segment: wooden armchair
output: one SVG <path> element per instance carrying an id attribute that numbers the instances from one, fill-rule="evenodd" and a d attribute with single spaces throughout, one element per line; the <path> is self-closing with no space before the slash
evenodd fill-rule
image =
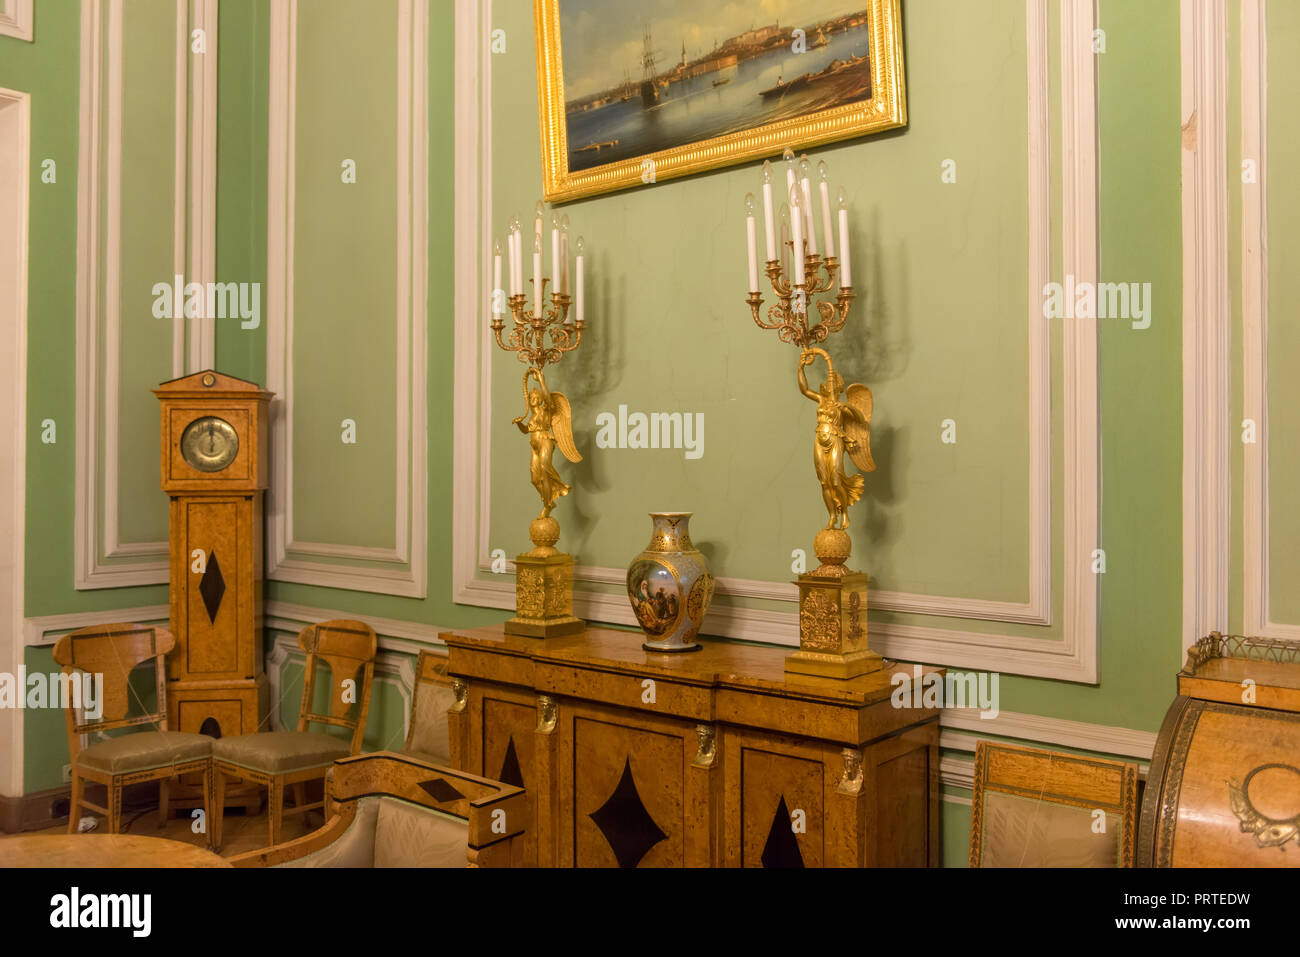
<path id="1" fill-rule="evenodd" d="M 387 751 L 339 759 L 325 778 L 333 814 L 323 827 L 294 841 L 230 857 L 229 862 L 236 867 L 416 867 L 521 866 L 528 809 L 523 790 L 405 755 Z"/>
<path id="2" fill-rule="evenodd" d="M 213 844 L 221 846 L 226 778 L 236 778 L 268 788 L 269 845 L 278 844 L 284 813 L 303 813 L 323 807 L 323 801 L 306 804 L 306 782 L 324 777 L 335 760 L 359 752 L 368 714 L 377 640 L 374 630 L 360 621 L 334 620 L 304 627 L 297 642 L 306 655 L 303 690 L 297 729 L 228 737 L 213 742 L 212 754 L 216 793 Z M 314 712 L 317 676 L 321 665 L 328 666 L 331 678 L 328 712 Z M 352 733 L 347 739 L 309 729 L 313 723 L 345 728 Z M 284 788 L 294 787 L 295 806 L 284 809 Z"/>
<path id="3" fill-rule="evenodd" d="M 71 767 L 71 792 L 68 831 L 75 834 L 83 806 L 106 815 L 110 834 L 121 832 L 122 791 L 125 785 L 157 779 L 160 783 L 160 827 L 169 815 L 169 780 L 191 772 L 201 772 L 205 820 L 210 822 L 212 781 L 210 757 L 213 739 L 205 735 L 167 730 L 165 655 L 175 646 L 174 636 L 166 629 L 126 623 L 118 623 L 81 628 L 58 639 L 52 655 L 62 669 L 64 689 L 81 680 L 83 674 L 100 677 L 99 715 L 88 721 L 80 694 L 64 703 Z M 156 710 L 129 717 L 131 671 L 150 659 L 155 664 Z M 103 784 L 107 789 L 107 808 L 93 804 L 85 799 L 85 781 Z M 121 735 L 86 744 L 90 733 L 147 725 L 153 729 Z"/>
<path id="4" fill-rule="evenodd" d="M 1089 756 L 1012 746 L 983 740 L 977 741 L 969 858 L 969 867 L 1133 867 L 1135 845 L 1138 766 Z"/>
<path id="5" fill-rule="evenodd" d="M 448 720 L 448 712 L 457 699 L 451 679 L 447 674 L 447 654 L 421 650 L 418 656 L 407 735 L 402 753 L 437 764 L 451 766 Z"/>

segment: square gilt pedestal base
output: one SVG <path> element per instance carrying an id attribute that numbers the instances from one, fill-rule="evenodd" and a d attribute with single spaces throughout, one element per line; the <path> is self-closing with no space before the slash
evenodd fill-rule
<path id="1" fill-rule="evenodd" d="M 586 623 L 572 614 L 573 557 L 563 552 L 551 556 L 539 557 L 520 555 L 516 558 L 516 616 L 504 624 L 505 634 L 542 638 L 578 634 L 585 631 Z"/>
<path id="2" fill-rule="evenodd" d="M 797 583 L 800 594 L 800 650 L 786 658 L 785 672 L 846 679 L 880 670 L 883 664 L 882 656 L 868 649 L 867 602 L 867 577 L 861 572 L 849 572 L 841 576 L 800 575 Z"/>

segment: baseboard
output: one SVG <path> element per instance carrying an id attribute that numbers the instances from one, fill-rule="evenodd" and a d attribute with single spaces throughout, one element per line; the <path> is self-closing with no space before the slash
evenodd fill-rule
<path id="1" fill-rule="evenodd" d="M 0 832 L 17 833 L 47 828 L 67 822 L 67 809 L 70 798 L 70 786 L 64 786 L 20 796 L 0 795 Z M 53 804 L 59 800 L 63 801 L 61 816 L 53 816 Z"/>

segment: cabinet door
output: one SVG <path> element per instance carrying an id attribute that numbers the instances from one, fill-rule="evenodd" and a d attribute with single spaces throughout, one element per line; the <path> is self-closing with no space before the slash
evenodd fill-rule
<path id="1" fill-rule="evenodd" d="M 828 864 L 826 819 L 828 787 L 833 795 L 837 782 L 829 773 L 824 748 L 789 738 L 727 729 L 725 751 L 725 840 L 727 865 L 735 867 L 821 867 Z"/>
<path id="2" fill-rule="evenodd" d="M 565 701 L 560 708 L 558 776 L 565 785 L 559 791 L 560 864 L 579 867 L 657 867 L 710 866 L 713 828 L 710 793 L 710 768 L 697 760 L 699 737 L 694 724 L 673 719 L 661 719 L 642 713 Z"/>

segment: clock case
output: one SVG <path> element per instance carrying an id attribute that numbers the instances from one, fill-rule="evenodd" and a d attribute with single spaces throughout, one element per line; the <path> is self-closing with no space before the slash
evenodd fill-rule
<path id="1" fill-rule="evenodd" d="M 269 403 L 274 394 L 253 383 L 209 370 L 163 383 L 154 391 L 161 405 L 161 486 L 170 498 L 170 627 L 177 644 L 168 658 L 168 720 L 173 729 L 219 736 L 254 733 L 268 714 L 267 680 L 263 661 L 263 496 L 268 484 Z M 185 429 L 195 418 L 218 416 L 235 428 L 239 443 L 237 454 L 226 468 L 208 473 L 194 468 L 184 460 L 180 443 Z M 204 561 L 196 559 L 196 550 L 202 550 Z"/>

